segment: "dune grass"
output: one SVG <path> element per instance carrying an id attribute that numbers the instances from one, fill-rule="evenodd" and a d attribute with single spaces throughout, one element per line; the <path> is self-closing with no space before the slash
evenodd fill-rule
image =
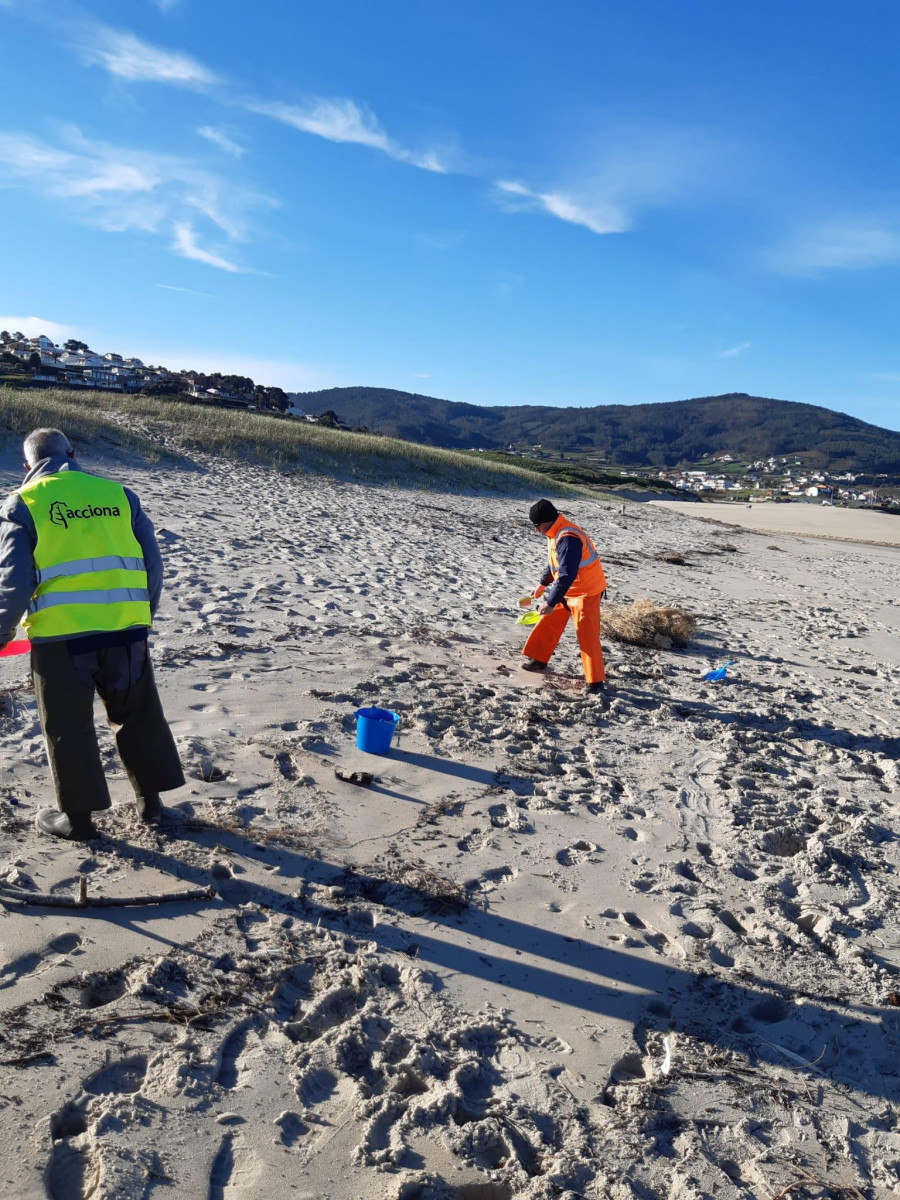
<path id="1" fill-rule="evenodd" d="M 490 490 L 508 494 L 551 490 L 558 494 L 597 494 L 593 491 L 555 483 L 539 472 L 508 464 L 482 461 L 467 454 L 389 438 L 330 429 L 302 421 L 246 411 L 114 393 L 81 393 L 61 389 L 29 390 L 0 387 L 0 425 L 19 437 L 35 427 L 46 425 L 62 428 L 76 447 L 103 441 L 142 453 L 152 460 L 200 452 L 287 470 L 296 470 L 383 485 L 451 491 Z"/>
<path id="2" fill-rule="evenodd" d="M 128 420 L 127 398 L 122 397 L 123 407 L 99 405 L 97 398 L 62 389 L 20 389 L 0 385 L 0 435 L 6 434 L 4 441 L 17 440 L 36 428 L 53 426 L 64 430 L 75 448 L 91 443 L 112 441 L 121 446 L 141 452 L 155 460 L 161 456 L 161 443 Z"/>

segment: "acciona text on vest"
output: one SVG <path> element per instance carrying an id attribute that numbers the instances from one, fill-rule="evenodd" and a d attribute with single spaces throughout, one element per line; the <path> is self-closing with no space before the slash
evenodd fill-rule
<path id="1" fill-rule="evenodd" d="M 60 525 L 67 529 L 69 520 L 103 517 L 120 517 L 120 511 L 118 507 L 103 506 L 105 507 L 88 506 L 79 510 L 70 509 L 64 502 L 57 500 L 50 505 L 49 512 L 51 524 Z"/>

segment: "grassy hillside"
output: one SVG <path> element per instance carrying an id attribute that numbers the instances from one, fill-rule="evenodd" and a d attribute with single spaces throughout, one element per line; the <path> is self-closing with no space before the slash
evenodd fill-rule
<path id="1" fill-rule="evenodd" d="M 313 414 L 332 408 L 344 422 L 376 432 L 449 448 L 530 449 L 539 445 L 543 452 L 574 454 L 624 467 L 673 467 L 725 452 L 749 462 L 773 456 L 802 456 L 808 467 L 900 474 L 900 434 L 821 407 L 737 393 L 668 403 L 568 408 L 526 406 L 482 407 L 386 389 L 353 387 L 298 394 L 297 403 Z"/>
<path id="2" fill-rule="evenodd" d="M 64 390 L 20 390 L 0 386 L 0 437 L 8 445 L 38 426 L 58 426 L 69 436 L 77 452 L 131 450 L 153 459 L 185 460 L 198 451 L 279 467 L 374 483 L 452 491 L 494 490 L 508 494 L 540 494 L 552 486 L 559 495 L 583 489 L 515 464 L 485 461 L 481 457 L 375 436 L 331 430 L 302 422 L 258 413 L 107 393 L 87 394 Z"/>

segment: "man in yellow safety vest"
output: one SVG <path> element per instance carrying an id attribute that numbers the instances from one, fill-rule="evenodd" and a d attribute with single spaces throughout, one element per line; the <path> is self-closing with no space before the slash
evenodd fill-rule
<path id="1" fill-rule="evenodd" d="M 36 820 L 39 831 L 78 842 L 97 835 L 91 813 L 111 807 L 93 721 L 95 690 L 103 701 L 125 770 L 135 791 L 138 814 L 148 825 L 160 822 L 163 809 L 159 793 L 182 786 L 185 781 L 175 743 L 163 713 L 148 654 L 147 635 L 162 592 L 162 562 L 152 525 L 134 493 L 116 482 L 82 471 L 66 436 L 56 429 L 37 429 L 24 440 L 26 480 L 0 508 L 0 649 L 12 638 L 19 619 L 31 641 L 31 667 L 38 713 L 45 741 L 59 808 L 39 811 Z"/>

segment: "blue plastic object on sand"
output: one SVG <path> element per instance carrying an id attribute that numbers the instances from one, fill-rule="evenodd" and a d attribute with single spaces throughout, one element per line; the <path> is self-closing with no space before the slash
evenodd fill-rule
<path id="1" fill-rule="evenodd" d="M 727 677 L 727 667 L 734 665 L 733 660 L 726 663 L 722 666 L 706 673 L 701 678 L 705 681 L 721 681 Z"/>
<path id="2" fill-rule="evenodd" d="M 358 749 L 368 753 L 384 755 L 388 753 L 399 716 L 391 711 L 376 707 L 367 707 L 356 710 L 357 726 L 356 744 Z"/>

